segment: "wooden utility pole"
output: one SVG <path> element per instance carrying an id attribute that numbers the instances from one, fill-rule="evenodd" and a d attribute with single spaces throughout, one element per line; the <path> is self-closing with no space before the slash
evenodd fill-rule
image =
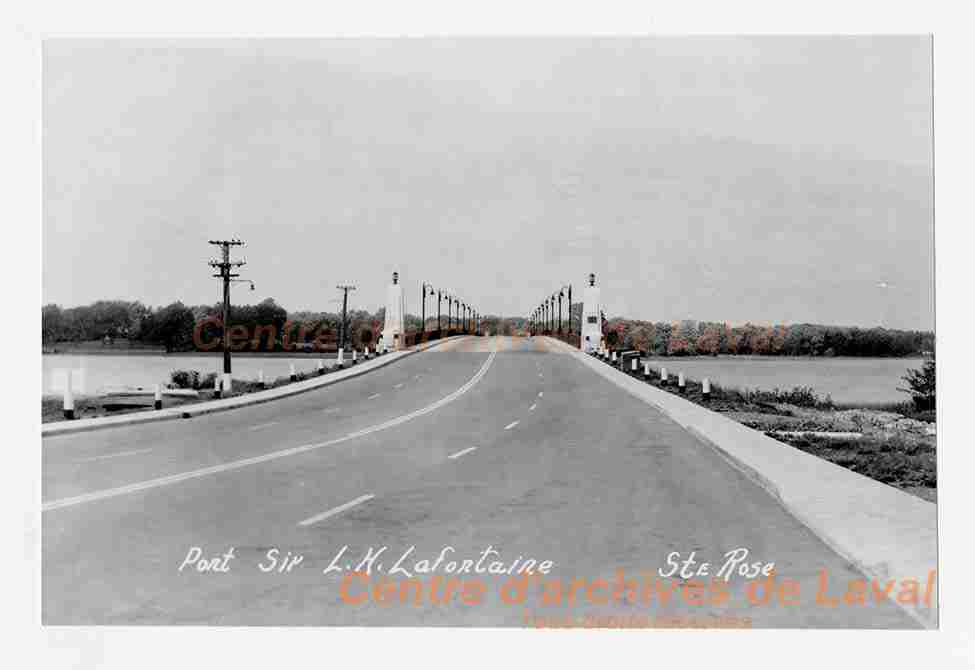
<path id="1" fill-rule="evenodd" d="M 342 316 L 340 332 L 340 339 L 339 348 L 344 350 L 347 338 L 348 322 L 347 318 L 348 296 L 349 291 L 357 290 L 355 285 L 338 285 L 336 289 L 343 291 L 343 299 Z"/>
<path id="2" fill-rule="evenodd" d="M 230 246 L 243 246 L 243 242 L 237 238 L 229 240 L 209 240 L 210 244 L 221 247 L 221 259 L 208 261 L 210 266 L 219 269 L 219 273 L 212 276 L 223 279 L 223 371 L 226 380 L 231 373 L 231 363 L 229 327 L 230 315 L 230 283 L 240 276 L 231 270 L 247 264 L 243 261 L 231 262 L 230 257 Z"/>

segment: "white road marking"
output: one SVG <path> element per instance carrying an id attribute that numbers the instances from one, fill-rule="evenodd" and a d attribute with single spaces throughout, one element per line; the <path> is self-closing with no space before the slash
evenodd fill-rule
<path id="1" fill-rule="evenodd" d="M 402 388 L 404 384 L 402 383 L 396 385 L 392 388 L 397 389 Z"/>
<path id="2" fill-rule="evenodd" d="M 344 504 L 331 509 L 321 514 L 313 516 L 300 522 L 298 526 L 308 526 L 324 520 L 332 516 L 336 515 L 353 507 L 374 498 L 374 494 L 366 494 Z"/>
<path id="3" fill-rule="evenodd" d="M 516 420 L 505 427 L 504 430 L 509 430 L 514 427 L 520 423 L 520 420 Z"/>
<path id="4" fill-rule="evenodd" d="M 112 458 L 132 455 L 144 453 L 152 451 L 151 447 L 146 449 L 136 450 L 103 455 L 81 459 L 77 462 L 90 462 Z"/>
<path id="5" fill-rule="evenodd" d="M 381 394 L 379 392 L 368 397 L 367 400 L 372 400 L 377 398 L 380 397 Z"/>
<path id="6" fill-rule="evenodd" d="M 326 413 L 334 413 L 339 411 L 339 407 L 333 407 L 331 408 L 325 408 L 323 411 Z"/>
<path id="7" fill-rule="evenodd" d="M 168 485 L 242 468 L 323 448 L 396 426 L 434 411 L 458 398 L 469 390 L 486 374 L 497 354 L 495 348 L 474 376 L 460 388 L 436 402 L 413 412 L 332 440 L 284 449 L 248 458 L 122 486 L 50 501 L 42 504 L 42 512 L 63 508 Z"/>
<path id="8" fill-rule="evenodd" d="M 538 403 L 534 404 L 529 408 L 529 411 L 533 411 L 536 409 L 537 405 L 537 404 Z"/>
<path id="9" fill-rule="evenodd" d="M 477 449 L 477 447 L 470 447 L 453 454 L 448 456 L 449 459 L 456 459 L 460 457 Z"/>
<path id="10" fill-rule="evenodd" d="M 539 392 L 538 395 L 539 398 L 543 397 L 543 392 Z"/>
<path id="11" fill-rule="evenodd" d="M 251 431 L 270 426 L 279 424 L 279 421 L 274 421 L 270 422 L 256 425 L 249 428 Z"/>

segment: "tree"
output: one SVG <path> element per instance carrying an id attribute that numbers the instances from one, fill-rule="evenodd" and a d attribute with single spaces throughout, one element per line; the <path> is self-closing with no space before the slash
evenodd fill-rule
<path id="1" fill-rule="evenodd" d="M 911 369 L 901 378 L 909 385 L 907 389 L 898 387 L 899 391 L 910 394 L 917 410 L 922 411 L 935 409 L 936 401 L 936 365 L 934 359 L 928 359 L 923 365 L 921 369 Z"/>
<path id="2" fill-rule="evenodd" d="M 181 302 L 176 302 L 151 313 L 142 322 L 143 340 L 164 345 L 167 352 L 191 349 L 192 344 L 195 321 L 193 312 Z"/>

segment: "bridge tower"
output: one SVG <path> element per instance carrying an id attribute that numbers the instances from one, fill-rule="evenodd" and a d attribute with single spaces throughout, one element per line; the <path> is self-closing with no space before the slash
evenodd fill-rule
<path id="1" fill-rule="evenodd" d="M 580 340 L 580 346 L 583 352 L 588 353 L 597 350 L 600 346 L 602 339 L 601 306 L 600 301 L 600 289 L 595 284 L 595 274 L 590 272 L 588 285 L 584 289 L 581 333 Z"/>
<path id="2" fill-rule="evenodd" d="M 385 319 L 384 328 L 381 335 L 383 344 L 391 350 L 405 349 L 405 305 L 402 285 L 399 282 L 398 272 L 393 272 L 392 283 L 387 290 L 387 298 L 385 310 Z"/>

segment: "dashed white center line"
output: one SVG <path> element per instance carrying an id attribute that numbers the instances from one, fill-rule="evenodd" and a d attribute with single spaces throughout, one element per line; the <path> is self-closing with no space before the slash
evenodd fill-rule
<path id="1" fill-rule="evenodd" d="M 505 427 L 504 430 L 509 430 L 519 424 L 521 422 L 518 420 L 516 420 Z"/>
<path id="2" fill-rule="evenodd" d="M 253 426 L 248 429 L 252 431 L 255 430 L 271 426 L 276 425 L 280 423 L 279 421 L 273 421 Z"/>
<path id="3" fill-rule="evenodd" d="M 379 392 L 368 397 L 367 400 L 371 400 L 380 397 L 381 394 Z"/>
<path id="4" fill-rule="evenodd" d="M 334 413 L 339 411 L 339 408 L 335 407 L 331 408 L 325 408 L 323 411 L 326 413 Z"/>
<path id="5" fill-rule="evenodd" d="M 456 459 L 460 457 L 477 449 L 477 447 L 470 447 L 455 453 L 448 456 L 449 459 Z"/>
<path id="6" fill-rule="evenodd" d="M 538 395 L 539 398 L 543 397 L 543 392 L 539 392 Z"/>
<path id="7" fill-rule="evenodd" d="M 400 383 L 396 385 L 392 388 L 397 389 L 402 388 L 404 384 L 402 383 Z"/>
<path id="8" fill-rule="evenodd" d="M 331 509 L 321 514 L 316 515 L 299 522 L 298 526 L 306 526 L 314 524 L 333 516 L 374 498 L 374 494 L 366 494 L 344 504 Z"/>
<path id="9" fill-rule="evenodd" d="M 152 451 L 151 447 L 146 449 L 135 450 L 108 454 L 81 459 L 77 462 L 90 462 L 112 458 L 133 455 Z"/>
<path id="10" fill-rule="evenodd" d="M 529 408 L 529 411 L 533 411 L 536 409 L 537 405 L 537 404 L 538 403 L 534 404 Z"/>

